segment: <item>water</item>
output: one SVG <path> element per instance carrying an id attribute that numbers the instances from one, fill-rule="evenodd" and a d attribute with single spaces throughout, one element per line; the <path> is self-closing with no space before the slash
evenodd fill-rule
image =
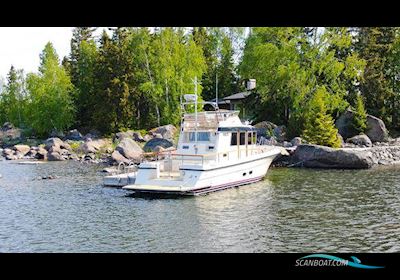
<path id="1" fill-rule="evenodd" d="M 101 183 L 103 174 L 99 173 L 100 167 L 72 162 L 55 162 L 38 165 L 19 165 L 10 162 L 0 161 L 0 216 L 0 252 L 323 252 L 400 252 L 400 168 L 385 168 L 355 171 L 291 169 L 281 168 L 270 169 L 263 182 L 211 194 L 206 196 L 175 199 L 147 199 L 129 197 L 129 191 L 102 187 Z M 51 180 L 39 180 L 38 177 L 50 175 L 57 176 Z"/>

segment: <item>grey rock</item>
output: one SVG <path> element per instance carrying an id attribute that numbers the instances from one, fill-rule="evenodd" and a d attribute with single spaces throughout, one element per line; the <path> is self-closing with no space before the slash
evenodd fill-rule
<path id="1" fill-rule="evenodd" d="M 291 143 L 293 146 L 297 146 L 301 144 L 302 144 L 303 141 L 301 137 L 294 137 L 291 141 Z"/>
<path id="2" fill-rule="evenodd" d="M 154 138 L 150 135 L 148 134 L 147 134 L 143 136 L 143 140 L 146 142 L 150 141 L 150 140 Z"/>
<path id="3" fill-rule="evenodd" d="M 56 152 L 50 152 L 49 154 L 48 152 L 47 159 L 49 161 L 61 161 L 65 160 L 63 156 Z"/>
<path id="4" fill-rule="evenodd" d="M 118 163 L 118 164 L 122 162 L 126 164 L 128 164 L 130 161 L 122 155 L 119 151 L 115 150 L 112 154 L 111 157 L 114 161 Z"/>
<path id="5" fill-rule="evenodd" d="M 74 130 L 71 130 L 67 133 L 66 138 L 67 139 L 69 140 L 80 141 L 84 139 L 82 135 L 77 129 L 72 129 Z"/>
<path id="6" fill-rule="evenodd" d="M 174 137 L 176 132 L 178 131 L 176 127 L 170 124 L 168 125 L 166 125 L 155 128 L 149 131 L 152 133 L 156 134 L 160 134 L 162 139 L 163 138 L 169 140 L 173 140 Z"/>
<path id="7" fill-rule="evenodd" d="M 140 132 L 134 132 L 132 133 L 133 139 L 134 141 L 139 142 L 146 142 L 142 135 L 141 136 Z"/>
<path id="8" fill-rule="evenodd" d="M 126 158 L 135 162 L 140 162 L 143 156 L 143 151 L 141 147 L 133 140 L 129 138 L 124 138 L 118 145 L 116 148 L 116 152 L 117 151 Z"/>
<path id="9" fill-rule="evenodd" d="M 35 156 L 36 159 L 45 159 L 43 160 L 47 159 L 47 154 L 48 154 L 47 150 L 41 147 L 40 146 L 37 150 L 37 152 Z"/>
<path id="10" fill-rule="evenodd" d="M 373 142 L 384 142 L 388 141 L 388 131 L 383 121 L 377 117 L 367 114 L 367 130 L 365 133 L 370 139 Z M 348 109 L 338 118 L 335 124 L 338 129 L 339 133 L 342 135 L 344 139 L 350 138 L 359 134 L 354 130 L 352 122 L 353 122 L 354 111 Z"/>
<path id="11" fill-rule="evenodd" d="M 351 143 L 357 145 L 367 147 L 372 147 L 372 143 L 368 136 L 364 134 L 359 134 L 361 135 L 354 136 L 346 140 L 347 143 Z"/>
<path id="12" fill-rule="evenodd" d="M 156 147 L 159 146 L 165 149 L 171 147 L 173 147 L 173 143 L 170 141 L 165 139 L 159 138 L 155 138 L 153 139 L 152 139 L 146 143 L 143 149 L 146 152 L 153 152 Z"/>
<path id="13" fill-rule="evenodd" d="M 310 145 L 299 145 L 294 153 L 292 160 L 294 166 L 301 166 L 313 168 L 334 168 L 357 169 L 371 168 L 373 165 L 373 157 L 371 151 L 368 149 L 348 149 L 344 148 L 336 149 L 328 147 L 315 145 Z"/>
<path id="14" fill-rule="evenodd" d="M 287 140 L 286 137 L 287 131 L 286 126 L 282 125 L 273 129 L 274 136 L 276 137 L 277 141 L 282 142 L 286 140 Z"/>
<path id="15" fill-rule="evenodd" d="M 53 137 L 48 139 L 45 141 L 45 148 L 48 152 L 49 151 L 51 147 L 55 147 L 56 149 L 58 148 L 71 150 L 71 148 L 69 144 L 61 140 L 61 139 L 57 137 Z"/>

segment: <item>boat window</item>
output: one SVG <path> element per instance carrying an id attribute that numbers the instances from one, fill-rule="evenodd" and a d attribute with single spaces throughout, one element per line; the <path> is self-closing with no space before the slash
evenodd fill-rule
<path id="1" fill-rule="evenodd" d="M 248 145 L 251 145 L 252 143 L 252 132 L 248 132 Z"/>
<path id="2" fill-rule="evenodd" d="M 245 138 L 246 132 L 241 132 L 240 135 L 240 145 L 245 145 Z"/>
<path id="3" fill-rule="evenodd" d="M 210 141 L 210 133 L 208 132 L 197 132 L 197 141 Z M 195 132 L 189 132 L 189 142 L 194 142 L 195 140 Z"/>
<path id="4" fill-rule="evenodd" d="M 255 132 L 253 132 L 252 140 L 253 144 L 256 144 L 257 142 L 257 133 Z"/>
<path id="5" fill-rule="evenodd" d="M 235 132 L 234 131 L 231 135 L 231 146 L 233 146 L 238 145 L 237 140 L 237 133 Z"/>

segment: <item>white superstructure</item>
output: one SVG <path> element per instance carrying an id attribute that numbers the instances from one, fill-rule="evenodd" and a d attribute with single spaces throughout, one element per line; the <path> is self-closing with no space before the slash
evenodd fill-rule
<path id="1" fill-rule="evenodd" d="M 264 177 L 273 159 L 278 155 L 287 151 L 278 147 L 268 146 L 261 146 L 256 144 L 256 131 L 251 125 L 243 124 L 238 116 L 239 111 L 220 111 L 215 103 L 211 104 L 217 109 L 213 111 L 197 112 L 197 95 L 185 95 L 186 102 L 182 103 L 183 113 L 177 150 L 161 153 L 162 160 L 141 163 L 136 173 L 135 183 L 122 187 L 139 193 L 175 194 L 190 195 L 202 194 L 259 181 Z M 186 106 L 193 106 L 195 113 L 185 113 Z"/>

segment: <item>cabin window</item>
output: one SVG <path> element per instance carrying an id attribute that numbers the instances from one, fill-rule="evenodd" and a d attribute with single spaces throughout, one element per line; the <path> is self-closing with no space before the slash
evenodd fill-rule
<path id="1" fill-rule="evenodd" d="M 252 143 L 252 132 L 248 132 L 248 136 L 247 134 L 248 138 L 247 141 L 248 145 L 251 145 Z"/>
<path id="2" fill-rule="evenodd" d="M 240 135 L 240 145 L 245 145 L 245 138 L 246 132 L 241 132 Z"/>
<path id="3" fill-rule="evenodd" d="M 197 132 L 197 141 L 210 141 L 210 133 L 208 132 Z M 189 142 L 194 142 L 195 140 L 195 132 L 189 132 Z"/>
<path id="4" fill-rule="evenodd" d="M 258 133 L 254 132 L 251 134 L 253 135 L 252 138 L 252 143 L 255 144 L 257 143 L 257 134 Z"/>
<path id="5" fill-rule="evenodd" d="M 233 146 L 238 145 L 237 140 L 237 133 L 235 132 L 234 131 L 231 135 L 231 146 Z"/>

